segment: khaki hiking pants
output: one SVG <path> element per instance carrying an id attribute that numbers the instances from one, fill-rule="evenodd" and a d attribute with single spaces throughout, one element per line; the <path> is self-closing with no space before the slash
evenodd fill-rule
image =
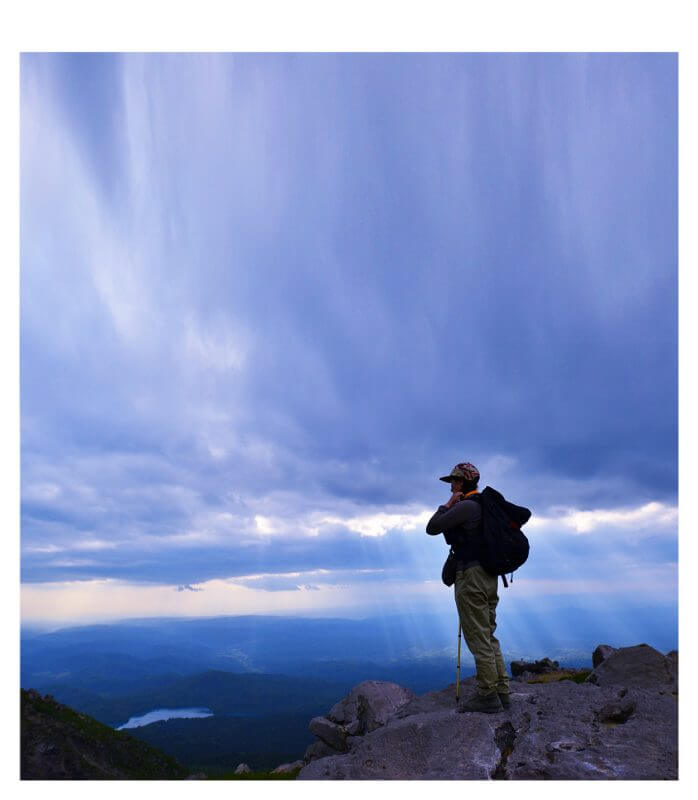
<path id="1" fill-rule="evenodd" d="M 496 627 L 496 608 L 498 601 L 497 586 L 498 578 L 490 575 L 478 564 L 456 573 L 455 590 L 455 599 L 466 644 L 475 659 L 477 687 L 478 694 L 487 695 L 495 691 L 502 693 L 509 693 L 509 680 L 498 640 L 494 635 Z"/>

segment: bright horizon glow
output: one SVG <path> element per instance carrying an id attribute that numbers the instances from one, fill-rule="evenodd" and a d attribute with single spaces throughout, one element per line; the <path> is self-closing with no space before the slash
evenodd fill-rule
<path id="1" fill-rule="evenodd" d="M 22 618 L 25 625 L 81 619 L 81 610 L 89 610 L 84 617 L 92 621 L 144 616 L 143 610 L 148 609 L 146 616 L 202 616 L 226 614 L 302 614 L 322 609 L 328 613 L 343 615 L 370 611 L 371 605 L 384 605 L 387 597 L 399 592 L 419 597 L 437 607 L 442 605 L 444 590 L 436 574 L 433 579 L 409 580 L 409 573 L 391 574 L 383 568 L 352 570 L 322 569 L 280 572 L 261 572 L 192 584 L 147 586 L 112 580 L 45 583 L 25 583 L 22 587 Z M 629 568 L 627 562 L 610 583 L 605 576 L 597 577 L 593 563 L 589 570 L 577 565 L 577 578 L 557 578 L 535 573 L 534 565 L 525 565 L 516 576 L 517 594 L 527 597 L 562 596 L 636 595 L 666 603 L 675 602 L 675 563 L 644 565 L 640 561 Z M 545 548 L 548 542 L 559 552 L 561 536 L 590 536 L 598 530 L 603 540 L 627 541 L 629 525 L 634 536 L 672 536 L 678 510 L 655 502 L 636 508 L 613 512 L 603 509 L 581 512 L 564 508 L 557 517 L 538 518 L 524 529 L 534 547 Z M 404 529 L 410 532 L 401 542 L 414 541 L 417 524 L 420 544 L 427 545 L 436 538 L 423 534 L 424 512 L 411 516 Z M 361 526 L 353 526 L 345 520 L 343 524 L 363 538 L 362 528 L 372 525 L 363 517 Z M 394 515 L 379 514 L 376 526 L 392 520 L 387 527 L 392 529 Z M 443 548 L 430 548 L 439 560 L 444 554 Z M 260 535 L 264 537 L 271 531 L 261 530 Z M 650 534 L 646 527 L 656 525 Z M 337 518 L 327 523 L 338 524 Z"/>

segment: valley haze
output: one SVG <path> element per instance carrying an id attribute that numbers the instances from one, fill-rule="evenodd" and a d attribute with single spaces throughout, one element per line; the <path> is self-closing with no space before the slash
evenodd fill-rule
<path id="1" fill-rule="evenodd" d="M 28 628 L 22 631 L 22 686 L 27 689 L 52 683 L 72 683 L 80 676 L 81 685 L 86 686 L 92 674 L 99 685 L 128 680 L 129 676 L 140 679 L 153 678 L 157 673 L 188 674 L 212 669 L 241 673 L 272 673 L 304 676 L 314 674 L 332 677 L 340 673 L 366 679 L 377 677 L 363 673 L 372 669 L 396 674 L 409 667 L 418 680 L 420 667 L 430 674 L 434 668 L 444 668 L 450 677 L 455 661 L 457 618 L 451 609 L 448 615 L 399 615 L 359 619 L 250 616 L 194 619 L 156 618 L 124 621 L 118 624 L 69 627 L 48 632 Z M 618 608 L 613 617 L 600 622 L 596 615 L 582 608 L 566 607 L 548 609 L 543 627 L 518 630 L 512 621 L 503 616 L 499 629 L 507 660 L 551 657 L 571 666 L 589 664 L 591 651 L 601 641 L 613 641 L 624 647 L 643 638 L 662 652 L 677 648 L 678 631 L 672 607 L 634 607 Z M 463 646 L 463 665 L 473 665 L 470 655 Z"/>

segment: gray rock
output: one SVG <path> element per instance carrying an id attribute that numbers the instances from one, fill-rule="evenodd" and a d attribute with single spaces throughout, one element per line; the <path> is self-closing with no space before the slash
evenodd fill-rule
<path id="1" fill-rule="evenodd" d="M 292 772 L 304 766 L 304 760 L 298 760 L 291 763 L 287 763 L 280 765 L 271 771 L 271 774 L 287 774 Z"/>
<path id="2" fill-rule="evenodd" d="M 624 725 L 599 719 L 598 709 L 609 708 L 618 702 L 618 687 L 596 687 L 590 684 L 579 685 L 569 682 L 533 685 L 527 687 L 535 693 L 536 704 L 522 704 L 518 713 L 513 707 L 512 719 L 516 732 L 516 742 L 507 764 L 507 776 L 511 779 L 672 779 L 677 777 L 678 761 L 676 701 L 672 698 L 647 689 L 634 690 L 632 698 L 628 697 L 626 705 L 621 704 L 622 714 L 628 713 L 631 701 L 637 705 Z"/>
<path id="3" fill-rule="evenodd" d="M 496 768 L 500 755 L 485 715 L 460 715 L 451 710 L 411 716 L 394 721 L 360 738 L 350 754 L 326 758 L 312 762 L 302 769 L 297 780 L 328 779 L 374 780 L 379 779 L 488 779 Z M 466 724 L 468 716 L 472 719 Z"/>
<path id="4" fill-rule="evenodd" d="M 456 714 L 454 687 L 413 698 L 387 719 L 384 725 L 359 737 L 351 737 L 350 752 L 311 761 L 298 775 L 299 780 L 346 779 L 533 779 L 629 779 L 636 780 L 677 779 L 678 770 L 677 701 L 669 694 L 660 694 L 656 687 L 636 687 L 624 692 L 617 685 L 599 686 L 564 681 L 545 684 L 512 684 L 511 709 L 497 714 Z M 623 717 L 632 703 L 635 709 L 620 724 L 609 707 L 618 706 Z M 602 719 L 608 706 L 610 718 Z"/>
<path id="5" fill-rule="evenodd" d="M 333 756 L 337 755 L 337 751 L 321 740 L 317 740 L 307 747 L 303 758 L 305 762 L 311 761 L 329 756 Z"/>
<path id="6" fill-rule="evenodd" d="M 395 714 L 395 718 L 399 719 L 418 714 L 444 710 L 451 710 L 456 708 L 455 684 L 452 684 L 445 689 L 437 692 L 431 692 L 413 699 L 401 707 Z M 460 691 L 461 698 L 467 696 L 475 683 L 474 677 L 461 682 Z"/>
<path id="7" fill-rule="evenodd" d="M 603 644 L 599 644 L 592 653 L 592 665 L 594 669 L 605 660 L 611 654 L 616 651 L 616 648 Z"/>
<path id="8" fill-rule="evenodd" d="M 672 691 L 677 680 L 673 660 L 646 644 L 641 644 L 631 647 L 619 648 L 606 657 L 592 672 L 586 682 L 600 686 L 657 687 Z"/>
<path id="9" fill-rule="evenodd" d="M 386 724 L 389 718 L 393 715 L 404 705 L 415 697 L 414 693 L 410 690 L 394 683 L 382 681 L 365 681 L 353 688 L 349 695 L 334 706 L 328 714 L 328 718 L 332 721 L 347 728 L 351 727 L 353 735 L 360 735 L 374 730 Z M 358 726 L 352 724 L 358 722 Z"/>
<path id="10" fill-rule="evenodd" d="M 330 747 L 339 752 L 345 752 L 347 748 L 346 740 L 347 734 L 343 727 L 325 717 L 319 716 L 311 720 L 308 727 L 311 732 Z"/>
<path id="11" fill-rule="evenodd" d="M 528 662 L 521 660 L 516 660 L 511 662 L 511 673 L 513 677 L 519 676 L 526 671 L 535 674 L 545 674 L 558 671 L 560 669 L 559 662 L 550 660 L 548 657 L 532 662 Z"/>
<path id="12" fill-rule="evenodd" d="M 251 773 L 251 769 L 248 765 L 244 763 L 240 763 L 236 768 L 234 774 L 238 775 Z"/>

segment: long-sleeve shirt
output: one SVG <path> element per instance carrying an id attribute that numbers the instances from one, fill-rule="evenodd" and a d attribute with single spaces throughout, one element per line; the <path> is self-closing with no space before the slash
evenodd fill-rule
<path id="1" fill-rule="evenodd" d="M 458 502 L 449 509 L 444 505 L 440 505 L 427 524 L 426 531 L 428 535 L 437 535 L 443 533 L 448 544 L 453 546 L 458 561 L 464 564 L 476 561 L 478 557 L 476 538 L 481 526 L 482 513 L 480 505 L 477 501 L 467 498 Z"/>

